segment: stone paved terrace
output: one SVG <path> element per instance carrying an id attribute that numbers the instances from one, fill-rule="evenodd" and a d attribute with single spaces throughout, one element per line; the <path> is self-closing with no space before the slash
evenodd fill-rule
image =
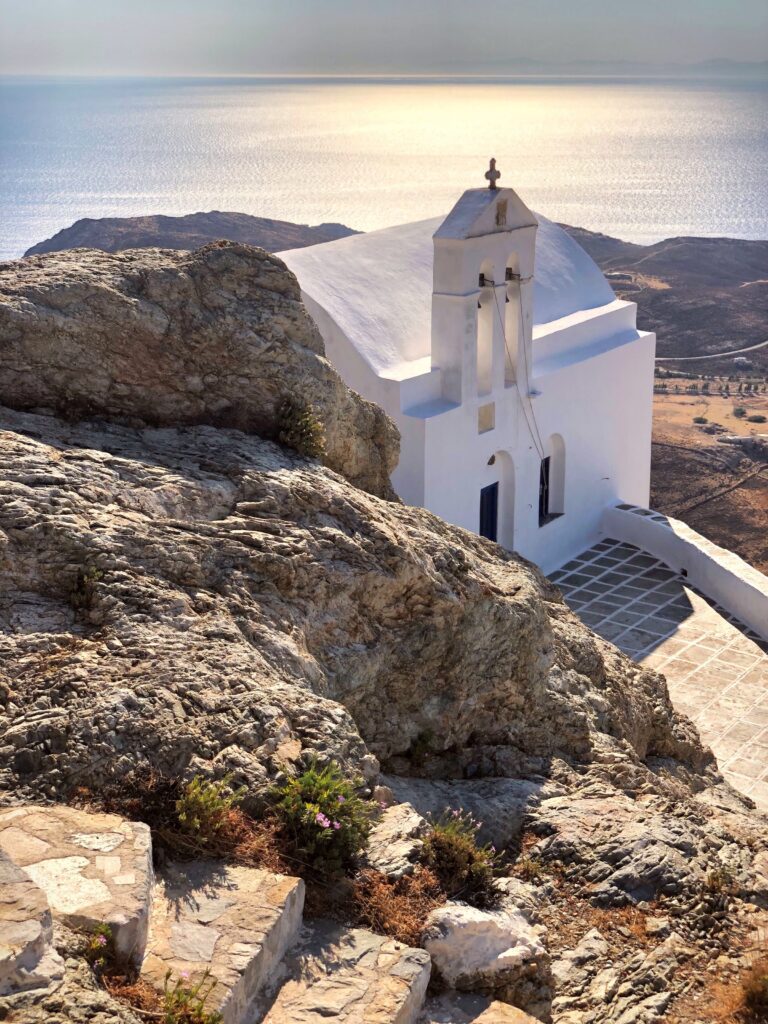
<path id="1" fill-rule="evenodd" d="M 550 578 L 562 591 L 567 604 L 598 634 L 611 641 L 631 657 L 665 674 L 674 705 L 696 723 L 706 744 L 711 746 L 726 778 L 768 812 L 768 644 L 687 585 L 685 579 L 663 563 L 632 545 L 607 539 L 552 573 Z"/>

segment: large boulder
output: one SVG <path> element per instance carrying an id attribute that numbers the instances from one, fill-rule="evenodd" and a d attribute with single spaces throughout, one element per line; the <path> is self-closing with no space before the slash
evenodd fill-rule
<path id="1" fill-rule="evenodd" d="M 297 280 L 278 258 L 243 243 L 216 242 L 191 253 L 157 249 L 131 250 L 118 254 L 79 249 L 0 264 L 0 402 L 20 410 L 43 409 L 74 419 L 95 415 L 118 421 L 156 425 L 210 424 L 238 428 L 272 438 L 279 432 L 277 410 L 284 395 L 298 396 L 311 405 L 325 429 L 328 464 L 357 485 L 379 495 L 391 495 L 389 476 L 398 458 L 397 431 L 385 413 L 349 390 L 324 356 L 323 339 L 302 304 Z"/>
<path id="2" fill-rule="evenodd" d="M 373 498 L 333 473 L 250 435 L 208 427 L 138 431 L 116 426 L 71 426 L 54 419 L 5 411 L 0 422 L 0 677 L 7 680 L 0 726 L 0 784 L 48 796 L 82 785 L 94 790 L 147 762 L 161 772 L 234 772 L 254 800 L 285 766 L 312 756 L 333 757 L 349 771 L 373 780 L 379 759 L 415 757 L 429 733 L 431 771 L 497 775 L 553 771 L 558 758 L 604 764 L 604 771 L 640 786 L 653 779 L 643 760 L 660 750 L 698 772 L 708 764 L 692 726 L 673 711 L 662 677 L 636 666 L 592 637 L 532 566 L 424 511 Z M 512 818 L 531 795 L 550 793 L 541 783 L 521 790 Z"/>

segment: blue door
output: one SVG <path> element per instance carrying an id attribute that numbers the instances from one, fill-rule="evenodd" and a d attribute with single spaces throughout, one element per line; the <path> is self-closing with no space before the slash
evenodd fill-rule
<path id="1" fill-rule="evenodd" d="M 480 489 L 480 526 L 479 531 L 480 535 L 493 541 L 497 541 L 498 517 L 498 494 L 499 486 L 498 482 Z"/>

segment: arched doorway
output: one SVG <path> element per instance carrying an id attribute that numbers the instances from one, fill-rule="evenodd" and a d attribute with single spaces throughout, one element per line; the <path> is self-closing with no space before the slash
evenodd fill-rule
<path id="1" fill-rule="evenodd" d="M 497 451 L 490 456 L 487 463 L 479 498 L 478 532 L 483 536 L 495 541 L 509 550 L 514 549 L 514 500 L 515 496 L 514 463 L 509 453 L 505 451 Z"/>

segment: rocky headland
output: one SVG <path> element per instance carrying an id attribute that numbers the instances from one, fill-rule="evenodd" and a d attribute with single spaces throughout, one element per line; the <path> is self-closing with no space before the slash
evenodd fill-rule
<path id="1" fill-rule="evenodd" d="M 151 249 L 111 255 L 79 249 L 0 265 L 0 799 L 1 905 L 15 937 L 0 960 L 0 995 L 21 1021 L 114 1024 L 148 1019 L 104 991 L 78 951 L 77 931 L 108 921 L 130 947 L 148 984 L 161 988 L 164 970 L 211 970 L 224 1021 L 481 1022 L 523 1021 L 518 1009 L 555 1024 L 632 1024 L 715 1020 L 713 984 L 733 985 L 749 967 L 750 947 L 768 920 L 768 822 L 724 783 L 692 724 L 673 709 L 663 677 L 636 664 L 587 629 L 535 566 L 394 497 L 387 478 L 397 456 L 397 432 L 382 412 L 348 390 L 325 358 L 320 336 L 300 302 L 298 284 L 278 259 L 241 243 L 218 243 L 189 254 Z M 258 820 L 273 786 L 311 765 L 330 762 L 386 806 L 368 843 L 368 867 L 393 880 L 413 872 L 431 815 L 463 807 L 481 821 L 480 834 L 502 857 L 497 906 L 483 909 L 450 899 L 431 910 L 420 941 L 410 946 L 309 904 L 301 928 L 304 883 L 261 867 L 159 864 L 154 883 L 149 828 L 98 810 L 106 795 L 143 770 L 179 780 L 227 778 L 243 791 L 243 809 Z M 286 446 L 279 410 L 284 395 L 302 398 L 326 433 L 325 457 L 313 460 Z"/>
<path id="2" fill-rule="evenodd" d="M 194 250 L 214 241 L 225 239 L 260 247 L 273 252 L 329 241 L 356 233 L 345 225 L 332 223 L 310 226 L 233 212 L 209 211 L 177 216 L 157 215 L 105 218 L 84 218 L 33 246 L 23 255 L 27 256 L 76 248 L 87 248 L 116 252 L 127 249 L 153 247 L 181 250 Z"/>

